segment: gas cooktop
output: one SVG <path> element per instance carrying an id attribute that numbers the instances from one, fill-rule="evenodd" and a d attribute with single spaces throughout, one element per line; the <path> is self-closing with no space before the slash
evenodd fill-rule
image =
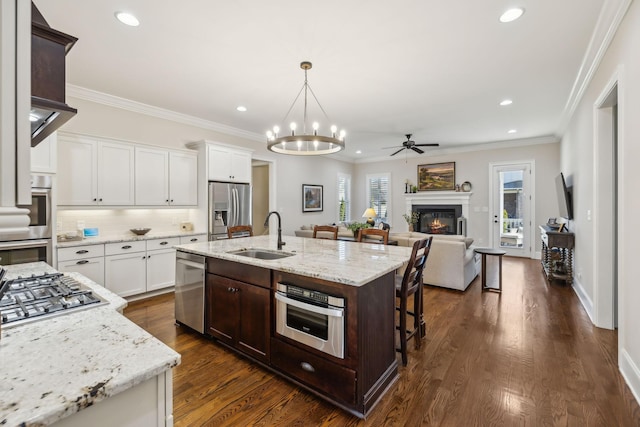
<path id="1" fill-rule="evenodd" d="M 54 273 L 36 276 L 22 277 L 2 282 L 0 288 L 5 291 L 0 300 L 0 322 L 4 325 L 21 323 L 92 307 L 96 307 L 107 303 L 98 296 L 74 279 L 61 273 Z"/>

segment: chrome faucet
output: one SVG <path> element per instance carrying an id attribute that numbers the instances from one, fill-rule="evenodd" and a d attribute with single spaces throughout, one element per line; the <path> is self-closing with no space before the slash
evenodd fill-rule
<path id="1" fill-rule="evenodd" d="M 268 227 L 269 225 L 269 219 L 272 214 L 276 215 L 278 220 L 277 241 L 277 248 L 278 250 L 282 250 L 282 245 L 283 247 L 286 243 L 282 241 L 281 226 L 281 218 L 280 214 L 276 211 L 273 211 L 269 212 L 265 220 L 264 227 Z"/>

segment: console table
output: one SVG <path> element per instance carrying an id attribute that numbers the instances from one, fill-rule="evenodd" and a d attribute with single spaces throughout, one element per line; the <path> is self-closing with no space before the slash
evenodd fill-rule
<path id="1" fill-rule="evenodd" d="M 542 224 L 539 228 L 541 233 L 542 247 L 542 259 L 541 261 L 544 273 L 549 281 L 556 280 L 564 280 L 567 284 L 572 285 L 573 281 L 573 272 L 572 268 L 573 262 L 573 251 L 575 244 L 575 234 L 571 232 L 560 232 L 552 228 Z"/>

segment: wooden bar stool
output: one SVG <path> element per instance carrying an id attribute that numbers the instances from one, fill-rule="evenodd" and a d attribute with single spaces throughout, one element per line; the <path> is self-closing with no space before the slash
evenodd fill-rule
<path id="1" fill-rule="evenodd" d="M 338 232 L 338 226 L 320 225 L 315 225 L 313 232 L 313 238 L 337 240 Z"/>
<path id="2" fill-rule="evenodd" d="M 252 226 L 246 225 L 239 225 L 235 226 L 227 227 L 227 233 L 229 239 L 245 237 L 249 237 L 253 236 Z"/>
<path id="3" fill-rule="evenodd" d="M 403 275 L 396 275 L 396 298 L 399 298 L 400 302 L 396 309 L 399 313 L 399 325 L 395 326 L 399 332 L 400 338 L 400 348 L 395 349 L 401 353 L 403 366 L 407 366 L 407 340 L 414 338 L 416 350 L 420 348 L 424 330 L 423 321 L 423 302 L 422 298 L 423 290 L 422 274 L 429 252 L 433 236 L 429 238 L 415 241 L 413 246 L 412 253 L 407 266 Z M 413 311 L 407 310 L 408 298 L 413 294 Z M 413 316 L 413 328 L 408 330 L 407 327 L 407 316 Z"/>

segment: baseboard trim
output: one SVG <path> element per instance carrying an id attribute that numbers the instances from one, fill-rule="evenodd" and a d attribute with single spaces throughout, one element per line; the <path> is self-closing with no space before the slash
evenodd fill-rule
<path id="1" fill-rule="evenodd" d="M 593 325 L 595 325 L 593 313 L 593 303 L 581 283 L 575 278 L 574 279 L 572 288 L 577 296 L 590 319 Z"/>
<path id="2" fill-rule="evenodd" d="M 621 349 L 619 355 L 619 368 L 621 373 L 637 402 L 640 403 L 640 371 L 627 352 L 623 349 Z"/>

